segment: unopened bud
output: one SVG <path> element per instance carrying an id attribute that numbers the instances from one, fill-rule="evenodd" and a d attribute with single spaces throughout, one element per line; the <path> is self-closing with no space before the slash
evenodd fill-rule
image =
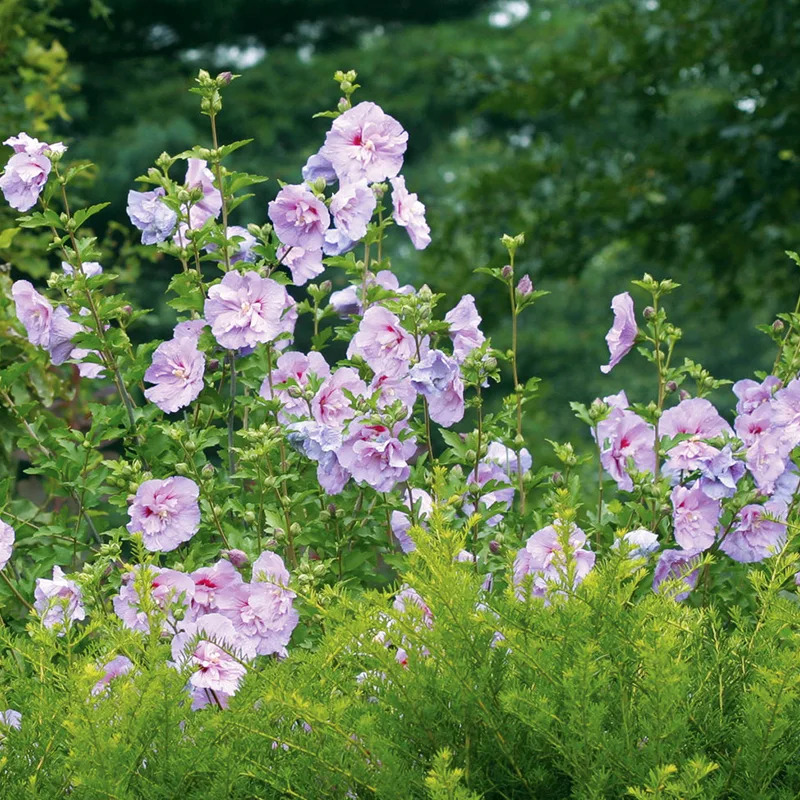
<path id="1" fill-rule="evenodd" d="M 690 395 L 688 391 L 682 389 L 679 394 L 679 397 L 681 401 L 686 400 L 690 398 Z"/>
<path id="2" fill-rule="evenodd" d="M 320 290 L 326 294 L 330 293 L 332 289 L 332 284 L 330 280 L 324 280 L 320 285 Z"/>
<path id="3" fill-rule="evenodd" d="M 510 265 L 506 265 L 502 268 L 501 273 L 502 277 L 507 280 L 513 278 L 513 269 Z"/>
<path id="4" fill-rule="evenodd" d="M 202 468 L 201 473 L 203 477 L 208 478 L 212 477 L 214 475 L 215 469 L 213 465 L 207 462 Z"/>
<path id="5" fill-rule="evenodd" d="M 533 290 L 533 285 L 530 277 L 526 273 L 520 280 L 517 286 L 517 290 L 521 296 L 527 296 L 531 294 Z"/>
<path id="6" fill-rule="evenodd" d="M 561 472 L 557 471 L 552 474 L 551 479 L 552 483 L 557 486 L 561 484 L 563 480 L 563 476 L 562 476 Z"/>
<path id="7" fill-rule="evenodd" d="M 303 531 L 299 523 L 296 522 L 291 524 L 290 529 L 291 534 L 294 536 L 298 535 Z"/>
<path id="8" fill-rule="evenodd" d="M 222 550 L 222 555 L 227 558 L 234 567 L 241 567 L 248 563 L 249 559 L 246 553 L 238 549 L 232 549 L 228 550 Z"/>
<path id="9" fill-rule="evenodd" d="M 256 520 L 256 514 L 252 511 L 246 511 L 243 515 L 244 521 L 249 524 L 253 524 Z"/>
<path id="10" fill-rule="evenodd" d="M 218 74 L 216 78 L 217 83 L 221 85 L 229 85 L 233 78 L 233 74 L 229 71 L 225 71 Z"/>
<path id="11" fill-rule="evenodd" d="M 669 393 L 674 392 L 678 389 L 676 382 L 674 381 L 668 381 L 665 388 L 666 388 Z"/>
<path id="12" fill-rule="evenodd" d="M 782 320 L 776 319 L 772 325 L 772 331 L 779 332 L 783 331 L 785 326 Z"/>
<path id="13" fill-rule="evenodd" d="M 496 555 L 500 552 L 501 546 L 499 542 L 495 540 L 491 540 L 489 544 L 489 548 L 491 553 Z"/>
<path id="14" fill-rule="evenodd" d="M 327 510 L 331 515 L 335 515 L 337 511 L 337 506 L 333 503 L 331 503 L 327 505 Z"/>
<path id="15" fill-rule="evenodd" d="M 655 314 L 655 309 L 651 306 L 647 306 L 643 311 L 643 316 L 646 320 L 650 320 Z"/>

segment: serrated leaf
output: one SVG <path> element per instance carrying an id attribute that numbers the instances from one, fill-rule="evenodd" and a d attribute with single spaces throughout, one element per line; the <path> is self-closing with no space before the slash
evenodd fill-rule
<path id="1" fill-rule="evenodd" d="M 82 226 L 86 220 L 111 204 L 108 201 L 103 203 L 95 204 L 85 209 L 81 209 L 76 212 L 73 217 L 76 227 L 76 229 Z"/>

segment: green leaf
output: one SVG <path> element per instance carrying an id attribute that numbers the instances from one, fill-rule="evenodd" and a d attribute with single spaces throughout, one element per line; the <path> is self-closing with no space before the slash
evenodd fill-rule
<path id="1" fill-rule="evenodd" d="M 6 249 L 10 247 L 13 239 L 17 233 L 22 229 L 18 227 L 6 229 L 0 233 L 0 249 Z"/>
<path id="2" fill-rule="evenodd" d="M 73 217 L 76 227 L 76 229 L 81 227 L 85 222 L 89 218 L 108 206 L 111 204 L 108 201 L 90 206 L 89 208 L 77 210 Z"/>
<path id="3" fill-rule="evenodd" d="M 30 215 L 18 218 L 19 225 L 23 228 L 52 227 L 60 230 L 64 230 L 64 226 L 58 214 L 50 208 L 44 212 L 36 212 Z"/>

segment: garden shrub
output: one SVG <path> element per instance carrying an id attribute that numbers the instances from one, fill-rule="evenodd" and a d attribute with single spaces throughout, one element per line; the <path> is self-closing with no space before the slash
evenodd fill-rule
<path id="1" fill-rule="evenodd" d="M 172 339 L 146 342 L 147 310 L 131 307 L 85 224 L 102 207 L 71 209 L 69 186 L 88 164 L 68 164 L 64 145 L 17 135 L 0 186 L 22 226 L 52 234 L 51 257 L 59 261 L 44 294 L 27 281 L 4 278 L 0 388 L 15 466 L 0 478 L 0 785 L 3 797 L 228 798 L 274 797 L 409 798 L 790 798 L 800 793 L 800 705 L 796 449 L 800 443 L 800 339 L 797 310 L 765 329 L 779 349 L 771 374 L 733 384 L 737 405 L 733 425 L 709 402 L 729 384 L 677 354 L 682 332 L 666 317 L 665 302 L 678 285 L 646 275 L 634 284 L 648 303 L 638 316 L 630 293 L 615 295 L 606 374 L 635 348 L 654 366 L 655 399 L 637 403 L 622 391 L 573 410 L 591 429 L 594 456 L 569 443 L 551 442 L 560 469 L 533 467 L 521 430 L 538 381 L 518 374 L 517 332 L 522 317 L 544 294 L 513 266 L 524 235 L 502 237 L 509 264 L 480 268 L 507 288 L 513 347 L 498 352 L 480 331 L 479 302 L 399 285 L 387 253 L 400 226 L 419 250 L 431 242 L 423 205 L 400 175 L 408 138 L 400 123 L 371 102 L 354 103 L 356 73 L 336 73 L 341 95 L 322 149 L 307 160 L 301 183 L 279 187 L 264 224 L 229 225 L 245 191 L 266 178 L 228 169 L 223 162 L 248 142 L 218 143 L 216 124 L 225 88 L 235 76 L 199 73 L 196 90 L 211 124 L 211 145 L 160 156 L 128 196 L 129 219 L 172 275 L 169 304 L 178 313 Z M 484 404 L 502 369 L 511 372 L 514 390 L 493 413 Z"/>

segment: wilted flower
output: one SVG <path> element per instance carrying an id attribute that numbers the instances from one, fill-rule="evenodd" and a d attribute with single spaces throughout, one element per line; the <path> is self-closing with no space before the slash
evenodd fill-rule
<path id="1" fill-rule="evenodd" d="M 614 323 L 605 338 L 609 348 L 610 356 L 610 362 L 600 368 L 603 373 L 609 373 L 633 347 L 638 331 L 636 323 L 633 301 L 629 293 L 625 292 L 615 296 L 612 300 L 611 307 L 614 312 Z"/>
<path id="2" fill-rule="evenodd" d="M 34 609 L 42 616 L 42 624 L 47 628 L 51 628 L 64 625 L 67 619 L 71 622 L 83 620 L 85 615 L 80 588 L 73 580 L 67 579 L 59 566 L 54 566 L 51 580 L 40 578 L 36 580 Z"/>
<path id="3" fill-rule="evenodd" d="M 392 200 L 394 208 L 393 219 L 400 226 L 406 228 L 413 245 L 418 250 L 424 249 L 431 243 L 430 230 L 425 218 L 425 205 L 419 201 L 416 193 L 408 193 L 405 184 L 405 180 L 401 175 L 391 179 L 392 190 Z"/>
<path id="4" fill-rule="evenodd" d="M 164 188 L 159 187 L 154 190 L 146 192 L 129 191 L 128 198 L 127 212 L 132 224 L 143 233 L 141 239 L 143 244 L 148 245 L 165 241 L 175 228 L 178 218 L 177 213 L 164 203 L 162 199 L 165 194 Z"/>
<path id="5" fill-rule="evenodd" d="M 335 119 L 320 152 L 332 165 L 341 183 L 365 180 L 371 183 L 379 182 L 397 175 L 402 167 L 403 158 L 407 145 L 408 135 L 397 120 L 387 114 L 376 104 L 369 102 L 361 102 Z"/>
<path id="6" fill-rule="evenodd" d="M 198 501 L 199 490 L 195 482 L 185 477 L 171 477 L 163 480 L 154 479 L 143 482 L 139 487 L 129 510 L 131 520 L 126 527 L 130 533 L 141 533 L 144 546 L 151 551 L 170 551 L 192 538 L 199 528 L 200 512 Z"/>

